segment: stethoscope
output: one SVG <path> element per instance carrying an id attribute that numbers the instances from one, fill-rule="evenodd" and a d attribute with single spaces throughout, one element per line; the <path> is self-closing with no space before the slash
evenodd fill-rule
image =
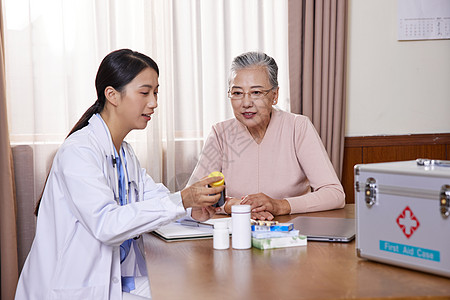
<path id="1" fill-rule="evenodd" d="M 108 136 L 109 136 L 110 142 L 111 158 L 114 170 L 115 170 L 114 174 L 115 188 L 113 191 L 115 201 L 120 205 L 119 186 L 119 173 L 117 165 L 117 162 L 115 154 L 116 152 L 113 144 L 111 135 L 105 123 L 101 117 L 102 116 L 98 115 Z M 123 155 L 122 154 L 122 149 L 119 149 L 119 155 L 124 175 L 125 183 L 126 197 L 124 205 L 129 203 L 129 183 L 128 178 L 127 169 L 125 165 L 125 160 Z M 139 235 L 133 238 L 135 240 L 139 239 L 142 235 Z"/>
<path id="2" fill-rule="evenodd" d="M 112 155 L 111 155 L 113 167 L 115 171 L 114 173 L 115 181 L 115 186 L 114 197 L 116 201 L 116 202 L 120 204 L 119 187 L 119 171 L 117 165 L 117 161 L 115 155 L 114 148 L 112 148 Z M 127 170 L 125 165 L 125 161 L 121 151 L 119 149 L 119 155 L 125 179 L 125 183 L 126 197 L 124 205 L 128 203 L 129 203 L 129 188 Z M 112 146 L 112 141 L 111 144 Z"/>
<path id="3" fill-rule="evenodd" d="M 108 129 L 105 123 L 101 117 L 101 116 L 97 115 L 97 117 L 99 117 L 102 124 L 109 137 L 111 154 L 112 163 L 114 171 L 115 190 L 114 188 L 113 190 L 114 198 L 116 202 L 120 205 L 119 186 L 119 171 L 117 166 L 117 162 L 115 154 L 116 152 L 114 146 L 112 142 L 112 138 Z M 126 195 L 125 204 L 129 203 L 129 189 L 127 169 L 126 169 L 124 157 L 123 157 L 121 149 L 119 149 L 119 155 L 125 179 L 125 185 Z"/>
<path id="4" fill-rule="evenodd" d="M 113 191 L 115 200 L 120 206 L 119 185 L 119 173 L 117 165 L 117 162 L 115 154 L 115 150 L 111 138 L 110 142 L 111 148 L 111 156 L 113 167 L 115 171 L 114 173 L 115 181 L 115 191 Z M 125 183 L 126 197 L 124 205 L 129 203 L 129 184 L 127 170 L 125 163 L 124 157 L 122 154 L 121 148 L 119 151 L 119 155 L 124 175 Z M 135 240 L 140 239 L 141 235 L 136 236 L 132 238 Z"/>

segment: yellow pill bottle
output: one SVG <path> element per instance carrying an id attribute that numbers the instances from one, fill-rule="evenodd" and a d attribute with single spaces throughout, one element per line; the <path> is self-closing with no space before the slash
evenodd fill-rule
<path id="1" fill-rule="evenodd" d="M 217 171 L 216 171 L 209 173 L 208 177 L 216 177 L 221 176 L 222 178 L 221 180 L 214 182 L 209 185 L 210 187 L 221 186 L 225 184 L 225 181 L 224 176 L 221 172 Z M 221 196 L 217 203 L 212 206 L 214 207 L 220 207 L 224 205 L 225 203 L 225 189 L 221 192 Z"/>

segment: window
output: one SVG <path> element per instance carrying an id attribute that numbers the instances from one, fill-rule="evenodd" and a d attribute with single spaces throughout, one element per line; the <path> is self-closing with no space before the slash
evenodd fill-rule
<path id="1" fill-rule="evenodd" d="M 74 1 L 46 0 L 3 0 L 3 9 L 5 22 L 7 91 L 10 137 L 12 144 L 30 144 L 34 147 L 36 180 L 36 191 L 40 193 L 54 153 L 72 127 L 85 111 L 96 99 L 94 80 L 99 63 L 108 52 L 121 48 L 128 48 L 148 54 L 158 63 L 161 70 L 158 109 L 147 130 L 131 133 L 127 138 L 134 148 L 142 164 L 153 178 L 166 184 L 173 191 L 183 187 L 198 158 L 203 142 L 213 123 L 233 117 L 227 94 L 227 79 L 229 66 L 233 57 L 247 51 L 263 51 L 274 57 L 279 66 L 280 97 L 278 107 L 289 110 L 287 27 L 287 0 L 245 0 L 209 0 L 101 1 L 82 0 Z"/>

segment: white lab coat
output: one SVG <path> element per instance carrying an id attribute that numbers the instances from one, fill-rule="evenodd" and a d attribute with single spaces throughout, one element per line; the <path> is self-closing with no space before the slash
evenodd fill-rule
<path id="1" fill-rule="evenodd" d="M 122 145 L 125 151 L 130 187 L 130 204 L 123 206 L 118 205 L 114 199 L 115 177 L 112 162 L 112 140 L 105 124 L 99 115 L 94 115 L 89 121 L 89 125 L 78 131 L 67 138 L 55 156 L 40 206 L 35 238 L 19 279 L 16 295 L 16 299 L 68 299 L 105 299 L 122 300 L 121 275 L 146 275 L 145 262 L 136 256 L 136 252 L 132 250 L 124 263 L 120 263 L 119 245 L 126 240 L 157 228 L 185 215 L 180 193 L 171 194 L 162 184 L 156 184 L 140 165 L 131 147 L 125 141 Z M 133 243 L 135 250 L 142 238 Z"/>

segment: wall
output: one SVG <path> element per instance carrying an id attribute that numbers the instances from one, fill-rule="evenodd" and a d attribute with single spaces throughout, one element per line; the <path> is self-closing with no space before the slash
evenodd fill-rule
<path id="1" fill-rule="evenodd" d="M 450 133 L 450 40 L 405 41 L 397 42 L 397 0 L 349 0 L 348 39 L 348 60 L 346 136 L 389 135 L 397 135 L 427 133 Z"/>

